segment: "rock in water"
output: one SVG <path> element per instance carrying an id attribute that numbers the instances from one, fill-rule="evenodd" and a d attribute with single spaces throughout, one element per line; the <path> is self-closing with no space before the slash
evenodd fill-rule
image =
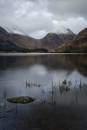
<path id="1" fill-rule="evenodd" d="M 27 96 L 22 96 L 20 97 L 15 97 L 7 98 L 7 101 L 12 103 L 16 103 L 19 104 L 17 103 L 21 104 L 25 104 L 33 102 L 35 99 Z"/>

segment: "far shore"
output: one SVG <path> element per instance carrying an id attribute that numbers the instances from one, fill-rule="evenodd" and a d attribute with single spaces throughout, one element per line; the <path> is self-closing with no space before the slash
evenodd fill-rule
<path id="1" fill-rule="evenodd" d="M 1 51 L 0 56 L 28 56 L 37 55 L 35 56 L 40 55 L 86 55 L 87 53 L 38 53 L 40 52 L 36 53 L 8 53 L 2 52 Z"/>

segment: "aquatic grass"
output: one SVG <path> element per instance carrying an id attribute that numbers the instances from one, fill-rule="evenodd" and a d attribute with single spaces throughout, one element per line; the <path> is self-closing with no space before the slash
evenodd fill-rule
<path id="1" fill-rule="evenodd" d="M 43 85 L 41 84 L 36 81 L 37 82 L 33 81 L 30 81 L 26 80 L 26 88 L 29 87 L 41 87 Z"/>

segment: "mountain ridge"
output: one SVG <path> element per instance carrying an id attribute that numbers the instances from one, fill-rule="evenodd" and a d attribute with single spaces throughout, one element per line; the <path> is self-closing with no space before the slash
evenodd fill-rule
<path id="1" fill-rule="evenodd" d="M 54 52 L 55 48 L 62 44 L 66 41 L 67 43 L 68 39 L 70 41 L 76 36 L 73 34 L 64 34 L 48 33 L 44 38 L 40 39 L 36 39 L 29 36 L 23 35 L 21 34 L 9 33 L 6 31 L 4 31 L 3 35 L 0 35 L 0 43 L 11 43 L 15 45 L 16 45 L 16 48 L 18 45 L 18 49 L 20 47 L 23 51 L 23 47 L 26 51 L 30 50 L 28 51 L 32 50 L 33 51 L 37 49 L 37 50 L 41 50 L 39 49 L 44 50 L 50 52 L 50 51 Z M 11 51 L 11 45 L 7 45 L 10 47 L 8 47 Z M 1 51 L 1 47 L 0 45 L 0 49 Z M 5 30 L 4 28 L 3 30 Z"/>
<path id="2" fill-rule="evenodd" d="M 68 28 L 68 32 L 71 32 L 67 34 L 61 33 L 62 34 L 53 33 L 49 33 L 44 37 L 41 39 L 36 39 L 29 36 L 24 35 L 20 34 L 12 33 L 7 32 L 4 28 L 0 27 L 0 52 L 6 51 L 10 52 L 8 51 L 19 52 L 58 52 L 62 53 L 60 52 L 67 53 L 87 53 L 87 28 L 86 28 L 81 31 L 76 35 L 70 30 Z"/>
<path id="3" fill-rule="evenodd" d="M 65 44 L 64 44 L 60 46 L 54 51 L 58 52 L 62 53 L 60 52 L 67 53 L 87 53 L 87 28 L 86 28 L 84 29 L 78 33 L 79 34 L 75 37 L 76 38 L 72 40 L 71 43 Z"/>

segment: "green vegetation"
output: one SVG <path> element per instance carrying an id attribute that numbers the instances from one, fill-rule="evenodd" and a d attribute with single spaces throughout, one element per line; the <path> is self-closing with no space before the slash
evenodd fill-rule
<path id="1" fill-rule="evenodd" d="M 55 50 L 56 52 L 65 53 L 87 53 L 87 43 L 84 43 L 79 45 L 71 44 L 65 44 L 61 46 Z"/>

